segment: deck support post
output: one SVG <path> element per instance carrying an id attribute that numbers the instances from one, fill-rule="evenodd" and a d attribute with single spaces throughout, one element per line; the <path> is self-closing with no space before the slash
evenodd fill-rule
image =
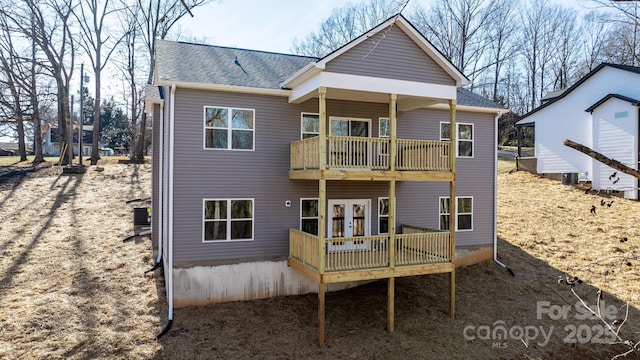
<path id="1" fill-rule="evenodd" d="M 449 306 L 450 310 L 450 316 L 452 320 L 455 320 L 455 272 L 455 268 L 451 271 L 450 276 L 450 291 L 449 298 L 450 302 Z"/>
<path id="2" fill-rule="evenodd" d="M 456 219 L 457 215 L 456 184 L 456 167 L 457 145 L 456 107 L 456 100 L 454 99 L 449 100 L 450 114 L 450 136 L 451 144 L 449 157 L 451 170 L 453 175 L 450 185 L 449 229 L 450 239 L 450 245 L 449 254 L 451 263 L 455 264 L 455 252 L 456 246 L 455 241 Z M 452 319 L 455 319 L 455 265 L 450 274 L 450 315 Z"/>
<path id="3" fill-rule="evenodd" d="M 390 171 L 396 171 L 397 151 L 397 100 L 397 94 L 390 94 L 389 105 L 389 133 L 390 141 L 389 162 L 389 166 Z"/>
<path id="4" fill-rule="evenodd" d="M 319 346 L 323 346 L 325 342 L 325 300 L 326 284 L 322 283 L 319 283 L 318 300 L 318 342 Z"/>
<path id="5" fill-rule="evenodd" d="M 394 332 L 394 309 L 395 287 L 395 278 L 391 276 L 388 280 L 388 332 Z"/>

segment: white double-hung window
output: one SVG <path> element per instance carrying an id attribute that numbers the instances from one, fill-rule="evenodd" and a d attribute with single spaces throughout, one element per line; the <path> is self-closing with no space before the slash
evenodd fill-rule
<path id="1" fill-rule="evenodd" d="M 211 149 L 246 150 L 254 150 L 255 134 L 254 128 L 255 124 L 255 110 L 251 109 L 247 109 L 205 106 L 204 111 L 204 149 Z"/>
<path id="2" fill-rule="evenodd" d="M 474 158 L 474 125 L 465 123 L 456 123 L 457 132 L 456 141 L 456 156 L 463 158 Z M 440 141 L 450 141 L 450 124 L 447 122 L 440 122 Z"/>
<path id="3" fill-rule="evenodd" d="M 208 242 L 231 241 L 244 241 L 253 240 L 254 208 L 254 199 L 204 199 L 203 204 L 203 241 Z"/>

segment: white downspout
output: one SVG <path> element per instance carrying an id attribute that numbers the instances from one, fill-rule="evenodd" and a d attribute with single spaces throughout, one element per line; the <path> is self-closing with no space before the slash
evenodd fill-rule
<path id="1" fill-rule="evenodd" d="M 170 93 L 169 126 L 169 168 L 168 191 L 168 242 L 166 252 L 168 268 L 165 271 L 165 280 L 168 308 L 167 323 L 161 331 L 155 338 L 159 338 L 168 332 L 172 326 L 173 318 L 173 189 L 174 147 L 175 109 L 174 111 L 176 85 L 172 83 Z"/>
<path id="2" fill-rule="evenodd" d="M 160 158 L 158 162 L 160 168 L 159 171 L 158 188 L 160 191 L 158 195 L 159 203 L 159 208 L 155 211 L 160 211 L 164 209 L 163 196 L 164 187 L 162 165 L 163 159 L 162 155 L 163 153 L 164 139 L 164 121 L 166 121 L 164 111 L 164 100 L 160 105 L 161 123 L 159 127 L 160 134 L 159 135 L 159 148 Z M 158 254 L 155 262 L 155 266 L 161 264 L 162 259 L 163 249 L 162 242 L 163 244 L 161 224 L 158 227 Z M 160 219 L 161 215 L 157 217 Z M 160 212 L 157 213 L 161 214 Z"/>
<path id="3" fill-rule="evenodd" d="M 494 144 L 494 151 L 496 151 L 494 161 L 494 205 L 493 218 L 494 216 L 493 225 L 493 258 L 494 262 L 500 266 L 505 269 L 513 276 L 514 274 L 512 270 L 505 265 L 505 264 L 498 260 L 497 247 L 497 221 L 498 179 L 498 158 L 497 154 L 498 144 L 498 120 L 502 113 L 498 112 L 495 117 L 494 126 L 495 127 L 494 132 L 495 143 Z"/>

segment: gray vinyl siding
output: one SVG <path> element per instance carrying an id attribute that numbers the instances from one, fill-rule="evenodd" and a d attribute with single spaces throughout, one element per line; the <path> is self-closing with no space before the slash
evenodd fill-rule
<path id="1" fill-rule="evenodd" d="M 288 229 L 300 227 L 300 198 L 318 198 L 318 181 L 288 180 L 291 141 L 300 139 L 300 112 L 317 113 L 317 99 L 300 104 L 289 104 L 286 97 L 265 96 L 177 89 L 175 96 L 174 201 L 174 261 L 179 262 L 276 257 L 288 255 Z M 474 234 L 459 235 L 459 244 L 488 243 L 493 226 L 492 210 L 493 164 L 488 161 L 495 153 L 493 149 L 493 117 L 489 115 L 469 115 L 458 112 L 458 121 L 479 123 L 475 129 L 475 138 L 484 140 L 475 142 L 476 159 L 466 163 L 462 160 L 459 172 L 459 194 L 474 196 Z M 227 199 L 232 198 L 254 198 L 254 241 L 202 243 L 202 203 L 205 198 Z M 255 151 L 203 150 L 203 110 L 205 105 L 255 109 Z M 438 226 L 438 196 L 448 196 L 448 183 L 398 183 L 398 223 Z M 388 196 L 388 182 L 329 181 L 327 187 L 328 199 L 371 199 L 371 234 L 377 234 L 377 198 Z M 448 121 L 448 111 L 417 111 L 399 114 L 398 133 L 407 138 L 439 139 L 439 120 Z M 378 118 L 388 116 L 388 105 L 382 104 L 328 101 L 327 116 L 367 118 L 372 120 L 372 136 L 378 136 Z M 476 179 L 472 182 L 460 180 L 462 174 L 469 174 Z M 287 200 L 291 201 L 291 207 L 284 206 Z"/>
<path id="2" fill-rule="evenodd" d="M 493 241 L 494 203 L 495 196 L 494 177 L 496 172 L 495 165 L 495 119 L 493 114 L 474 113 L 457 111 L 456 118 L 457 123 L 474 123 L 474 158 L 456 158 L 456 196 L 461 197 L 473 196 L 473 231 L 461 231 L 456 233 L 456 242 L 457 246 L 489 244 Z M 402 182 L 397 184 L 398 211 L 397 224 L 404 224 L 419 225 L 437 229 L 439 225 L 439 197 L 449 197 L 449 183 L 443 183 Z M 449 120 L 449 111 L 441 110 L 437 111 L 421 109 L 399 115 L 398 130 L 398 137 L 402 138 L 408 136 L 407 131 L 413 129 L 415 134 L 424 134 L 425 139 L 439 140 L 439 122 Z"/>
<path id="3" fill-rule="evenodd" d="M 327 63 L 325 71 L 357 75 L 378 77 L 402 80 L 424 82 L 445 85 L 455 85 L 455 80 L 450 76 L 429 56 L 401 30 L 396 25 L 388 31 L 383 31 L 361 43 L 335 59 Z"/>

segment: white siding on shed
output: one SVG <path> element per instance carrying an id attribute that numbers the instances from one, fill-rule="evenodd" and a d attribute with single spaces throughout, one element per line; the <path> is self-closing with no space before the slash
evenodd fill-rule
<path id="1" fill-rule="evenodd" d="M 638 154 L 638 145 L 636 139 L 638 132 L 637 108 L 625 101 L 612 97 L 593 111 L 594 135 L 593 141 L 595 150 L 632 168 L 637 169 Z M 593 189 L 610 189 L 624 191 L 625 198 L 637 198 L 635 189 L 637 181 L 634 177 L 617 171 L 616 177 L 609 178 L 616 171 L 608 166 L 594 160 Z"/>
<path id="2" fill-rule="evenodd" d="M 563 140 L 568 139 L 586 146 L 593 147 L 593 126 L 591 114 L 584 111 L 608 93 L 620 94 L 634 98 L 640 98 L 640 74 L 605 66 L 564 97 L 553 103 L 528 116 L 527 121 L 535 123 L 535 136 L 538 173 L 560 173 L 579 172 L 583 174 L 588 173 L 587 178 L 593 182 L 593 162 L 590 157 L 563 145 Z"/>

